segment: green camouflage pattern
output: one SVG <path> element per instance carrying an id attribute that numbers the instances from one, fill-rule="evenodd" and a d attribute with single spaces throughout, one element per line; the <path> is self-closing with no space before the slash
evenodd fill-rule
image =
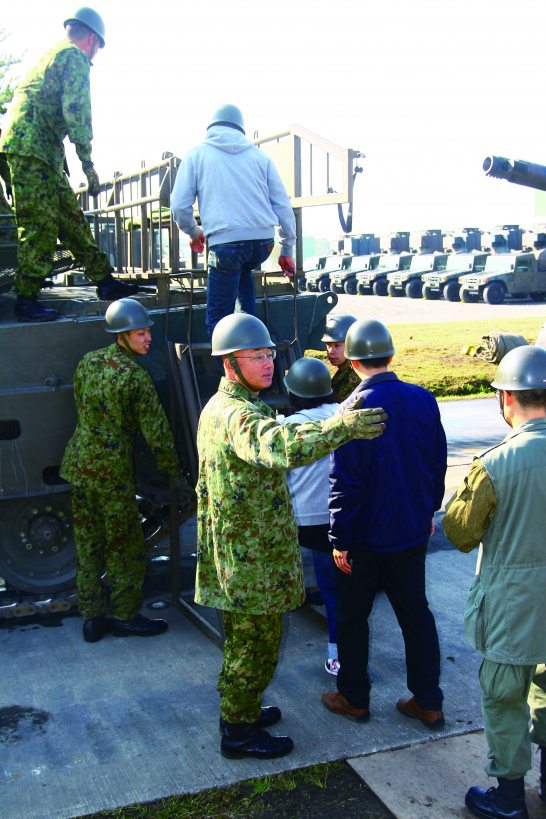
<path id="1" fill-rule="evenodd" d="M 45 278 L 50 274 L 58 236 L 64 248 L 71 251 L 79 267 L 84 269 L 88 277 L 95 283 L 101 281 L 113 269 L 106 254 L 99 250 L 86 220 L 65 174 L 60 175 L 42 161 L 29 156 L 10 154 L 8 158 L 11 174 L 19 241 L 18 250 L 18 268 L 15 275 L 15 289 L 21 296 L 32 297 L 37 295 Z"/>
<path id="2" fill-rule="evenodd" d="M 200 416 L 197 439 L 199 453 L 197 567 L 195 600 L 202 605 L 259 615 L 283 612 L 298 607 L 304 600 L 303 576 L 298 536 L 285 470 L 318 460 L 352 438 L 363 434 L 369 423 L 360 411 L 336 416 L 324 421 L 311 421 L 300 425 L 278 424 L 270 407 L 238 383 L 222 377 L 218 391 L 205 406 Z"/>
<path id="3" fill-rule="evenodd" d="M 3 180 L 6 190 L 11 186 L 11 178 L 7 158 L 5 153 L 0 153 L 0 179 Z M 12 214 L 13 212 L 7 199 L 4 193 L 4 188 L 0 182 L 0 213 L 5 214 Z"/>
<path id="4" fill-rule="evenodd" d="M 350 396 L 352 393 L 362 381 L 352 367 L 350 362 L 347 358 L 337 370 L 332 379 L 332 388 L 337 401 L 340 403 Z"/>
<path id="5" fill-rule="evenodd" d="M 0 139 L 0 149 L 7 153 L 38 158 L 62 176 L 65 159 L 63 141 L 66 135 L 75 146 L 78 157 L 82 163 L 91 161 L 92 121 L 90 91 L 90 60 L 80 49 L 65 39 L 45 54 L 17 86 Z"/>
<path id="6" fill-rule="evenodd" d="M 108 347 L 87 353 L 77 367 L 74 378 L 74 394 L 78 416 L 77 427 L 66 448 L 61 467 L 62 477 L 79 487 L 101 491 L 128 496 L 136 494 L 133 472 L 134 442 L 136 433 L 140 429 L 160 469 L 174 475 L 179 472 L 180 467 L 170 426 L 149 374 L 138 362 L 137 357 L 115 342 Z"/>
<path id="7" fill-rule="evenodd" d="M 142 590 L 146 569 L 146 550 L 134 492 L 90 489 L 74 486 L 71 499 L 74 531 L 77 553 L 77 587 L 80 612 L 85 619 L 103 616 L 110 609 L 115 616 L 124 620 L 132 619 L 139 611 L 142 604 Z M 101 579 L 106 571 L 110 594 Z"/>
<path id="8" fill-rule="evenodd" d="M 225 637 L 222 666 L 218 681 L 217 689 L 221 694 L 220 717 L 229 723 L 253 723 L 259 719 L 263 692 L 271 681 L 277 665 L 282 633 L 282 614 L 260 615 L 243 614 L 227 611 L 223 613 L 225 633 Z"/>

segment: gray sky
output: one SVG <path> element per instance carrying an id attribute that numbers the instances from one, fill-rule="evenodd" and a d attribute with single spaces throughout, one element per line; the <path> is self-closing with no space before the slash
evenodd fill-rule
<path id="1" fill-rule="evenodd" d="M 354 230 L 370 232 L 439 227 L 449 229 L 517 222 L 531 228 L 534 222 L 534 192 L 485 177 L 480 167 L 486 154 L 492 153 L 546 163 L 544 96 L 544 37 L 546 6 L 543 0 L 405 0 L 205 0 L 192 4 L 171 0 L 96 2 L 106 24 L 106 47 L 97 55 L 92 72 L 95 165 L 103 179 L 116 170 L 130 171 L 145 160 L 153 164 L 166 149 L 181 156 L 203 137 L 212 111 L 226 101 L 242 107 L 249 135 L 277 133 L 295 122 L 343 146 L 360 150 L 367 155 L 355 189 Z M 1 25 L 11 35 L 4 45 L 16 54 L 26 51 L 25 67 L 63 35 L 62 22 L 79 5 L 56 1 L 20 0 L 3 8 Z M 305 216 L 305 228 L 334 237 L 340 232 L 335 208 L 323 208 Z M 76 158 L 69 154 L 74 181 L 81 177 Z"/>

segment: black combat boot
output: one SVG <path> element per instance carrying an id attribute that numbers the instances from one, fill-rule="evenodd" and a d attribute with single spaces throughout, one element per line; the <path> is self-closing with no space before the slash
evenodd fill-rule
<path id="1" fill-rule="evenodd" d="M 542 801 L 546 802 L 546 747 L 540 745 L 540 783 L 538 793 L 539 796 Z"/>
<path id="2" fill-rule="evenodd" d="M 528 813 L 525 802 L 524 783 L 524 777 L 512 780 L 498 778 L 498 787 L 486 789 L 476 786 L 470 788 L 465 797 L 465 805 L 473 815 L 487 819 L 528 819 Z"/>
<path id="3" fill-rule="evenodd" d="M 114 278 L 110 272 L 105 278 L 98 283 L 97 288 L 97 295 L 99 299 L 106 301 L 112 301 L 136 294 L 140 288 L 135 282 L 125 282 Z"/>
<path id="4" fill-rule="evenodd" d="M 36 297 L 27 297 L 18 295 L 14 307 L 15 316 L 19 322 L 44 322 L 56 320 L 59 316 L 58 311 L 52 308 L 47 307 L 38 302 Z"/>
<path id="5" fill-rule="evenodd" d="M 86 642 L 92 643 L 101 639 L 104 635 L 110 631 L 111 621 L 103 615 L 99 617 L 91 618 L 85 621 L 83 625 L 83 637 Z"/>
<path id="6" fill-rule="evenodd" d="M 152 619 L 148 618 L 138 613 L 135 617 L 129 620 L 122 620 L 113 618 L 111 624 L 111 634 L 116 637 L 141 636 L 154 636 L 159 635 L 167 631 L 168 625 L 166 621 L 162 619 Z"/>
<path id="7" fill-rule="evenodd" d="M 261 712 L 259 717 L 255 724 L 258 728 L 266 728 L 275 724 L 281 720 L 282 716 L 280 709 L 276 706 L 265 706 L 261 708 Z M 220 717 L 219 726 L 222 732 L 226 724 L 225 720 Z"/>
<path id="8" fill-rule="evenodd" d="M 292 739 L 287 736 L 272 736 L 264 730 L 255 724 L 241 723 L 236 724 L 230 723 L 224 723 L 221 742 L 221 752 L 223 756 L 230 758 L 254 757 L 260 759 L 268 759 L 283 756 L 291 752 L 294 746 Z"/>

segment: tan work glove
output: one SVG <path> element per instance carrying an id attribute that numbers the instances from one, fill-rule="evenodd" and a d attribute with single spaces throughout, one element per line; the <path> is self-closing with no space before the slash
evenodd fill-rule
<path id="1" fill-rule="evenodd" d="M 344 425 L 350 432 L 352 438 L 359 438 L 370 439 L 381 436 L 386 428 L 385 422 L 388 417 L 387 413 L 381 408 L 374 408 L 358 409 L 362 402 L 362 398 L 359 398 L 355 401 L 347 406 L 340 417 Z"/>

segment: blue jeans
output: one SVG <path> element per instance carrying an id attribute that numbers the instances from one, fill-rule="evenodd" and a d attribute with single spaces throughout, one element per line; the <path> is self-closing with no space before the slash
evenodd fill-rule
<path id="1" fill-rule="evenodd" d="M 312 552 L 313 562 L 318 586 L 325 604 L 328 625 L 329 643 L 337 643 L 336 632 L 336 568 L 331 551 L 321 551 L 313 549 Z"/>
<path id="2" fill-rule="evenodd" d="M 273 239 L 249 240 L 212 245 L 209 249 L 208 267 L 206 326 L 210 339 L 215 326 L 224 317 L 235 312 L 235 300 L 239 297 L 240 307 L 243 312 L 255 315 L 255 292 L 252 271 L 265 261 L 272 251 L 274 244 Z"/>

